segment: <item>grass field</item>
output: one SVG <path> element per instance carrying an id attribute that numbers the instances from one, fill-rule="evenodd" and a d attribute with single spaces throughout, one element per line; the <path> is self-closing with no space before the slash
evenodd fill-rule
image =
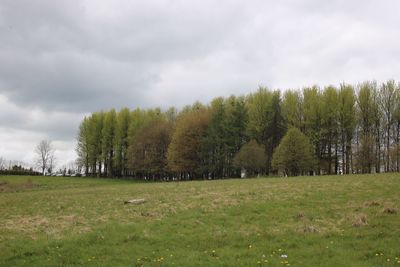
<path id="1" fill-rule="evenodd" d="M 264 266 L 400 266 L 400 174 L 395 174 L 336 176 L 205 181 L 162 183 L 144 183 L 105 179 L 46 177 L 0 177 L 0 266 Z M 124 200 L 142 198 L 147 200 L 141 205 L 124 204 Z"/>

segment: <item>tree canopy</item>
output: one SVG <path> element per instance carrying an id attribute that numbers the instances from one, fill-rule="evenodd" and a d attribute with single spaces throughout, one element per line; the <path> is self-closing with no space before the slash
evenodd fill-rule
<path id="1" fill-rule="evenodd" d="M 314 164 L 312 149 L 309 139 L 297 128 L 289 129 L 274 153 L 272 163 L 273 168 L 291 176 L 295 176 L 299 175 L 304 174 L 313 170 Z"/>
<path id="2" fill-rule="evenodd" d="M 251 141 L 243 145 L 234 158 L 234 165 L 239 168 L 240 168 L 245 172 L 246 176 L 252 176 L 258 174 L 263 173 L 266 167 L 267 159 L 264 146 L 259 144 L 255 140 L 251 140 Z"/>
<path id="3" fill-rule="evenodd" d="M 136 108 L 95 112 L 84 118 L 78 129 L 77 144 L 78 164 L 87 175 L 97 176 L 130 177 L 141 179 L 213 179 L 231 177 L 240 177 L 242 168 L 265 175 L 276 174 L 276 167 L 284 160 L 272 162 L 278 147 L 282 155 L 282 144 L 288 129 L 295 128 L 302 134 L 293 138 L 301 138 L 294 143 L 307 146 L 304 137 L 308 140 L 312 156 L 313 174 L 323 174 L 362 173 L 400 171 L 400 85 L 392 80 L 381 84 L 373 81 L 368 81 L 355 85 L 342 83 L 337 87 L 330 85 L 323 88 L 315 85 L 297 90 L 286 90 L 284 94 L 279 91 L 261 87 L 253 93 L 243 96 L 217 97 L 208 104 L 196 102 L 179 110 L 173 107 L 163 110 L 159 108 L 144 109 Z M 287 169 L 293 174 L 308 173 L 307 169 L 297 167 L 301 170 Z M 249 151 L 258 155 L 256 159 Z M 306 163 L 303 157 L 301 166 Z"/>

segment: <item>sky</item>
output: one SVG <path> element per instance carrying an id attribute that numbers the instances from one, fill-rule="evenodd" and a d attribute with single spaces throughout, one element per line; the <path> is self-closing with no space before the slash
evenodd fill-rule
<path id="1" fill-rule="evenodd" d="M 52 140 L 59 165 L 75 159 L 75 139 L 79 124 L 85 115 L 95 111 L 122 108 L 179 107 L 198 101 L 206 103 L 216 96 L 242 95 L 253 92 L 260 86 L 276 89 L 300 88 L 317 84 L 321 86 L 338 85 L 343 82 L 355 84 L 367 80 L 385 81 L 389 79 L 400 80 L 400 0 L 334 0 L 330 1 L 308 0 L 279 1 L 259 0 L 204 0 L 200 1 L 182 0 L 137 0 L 133 1 L 73 0 L 65 1 L 43 0 L 0 0 L 0 157 L 32 163 L 34 159 L 34 148 L 41 139 Z"/>

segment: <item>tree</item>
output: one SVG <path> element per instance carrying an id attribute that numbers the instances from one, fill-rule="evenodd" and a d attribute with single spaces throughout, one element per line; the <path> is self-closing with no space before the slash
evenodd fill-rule
<path id="1" fill-rule="evenodd" d="M 203 137 L 200 139 L 201 145 L 201 149 L 202 157 L 205 162 L 204 168 L 209 174 L 210 178 L 222 177 L 224 176 L 225 158 L 225 147 L 227 142 L 226 129 L 226 121 L 225 106 L 224 99 L 221 97 L 213 100 L 209 109 L 210 116 L 208 125 Z"/>
<path id="2" fill-rule="evenodd" d="M 256 140 L 251 140 L 251 141 L 243 145 L 235 156 L 233 162 L 236 167 L 240 168 L 246 172 L 246 175 L 251 175 L 263 173 L 265 168 L 267 159 L 263 145 L 258 144 Z"/>
<path id="3" fill-rule="evenodd" d="M 380 145 L 379 137 L 379 126 L 375 133 L 375 127 L 380 125 L 380 117 L 376 99 L 376 83 L 372 82 L 365 82 L 359 86 L 359 89 L 357 99 L 358 117 L 358 121 L 357 146 L 357 150 L 356 154 L 357 158 L 357 170 L 363 173 L 371 173 L 373 165 L 376 159 L 376 153 L 379 157 L 379 143 Z M 377 144 L 376 152 L 374 155 L 374 143 Z M 380 166 L 376 166 L 376 171 L 379 171 Z"/>
<path id="4" fill-rule="evenodd" d="M 279 91 L 274 91 L 271 100 L 271 108 L 268 119 L 268 125 L 266 129 L 268 138 L 267 143 L 267 174 L 272 168 L 272 160 L 273 154 L 276 148 L 279 144 L 286 131 L 286 127 L 281 110 L 281 100 Z"/>
<path id="5" fill-rule="evenodd" d="M 203 108 L 194 109 L 196 110 L 187 111 L 178 118 L 176 123 L 175 130 L 172 135 L 171 142 L 167 154 L 168 169 L 177 174 L 182 178 L 202 177 L 205 178 L 209 176 L 204 169 L 201 154 L 201 140 L 208 126 L 209 118 L 209 112 Z"/>
<path id="6" fill-rule="evenodd" d="M 385 152 L 386 157 L 385 158 L 385 171 L 389 173 L 390 167 L 390 139 L 391 131 L 394 121 L 394 115 L 396 107 L 397 96 L 398 92 L 397 86 L 394 80 L 390 80 L 389 82 L 383 83 L 380 89 L 379 96 L 379 104 L 384 116 L 385 138 L 385 143 L 386 147 Z"/>
<path id="7" fill-rule="evenodd" d="M 6 165 L 6 160 L 2 157 L 0 157 L 0 170 L 4 170 Z"/>
<path id="8" fill-rule="evenodd" d="M 47 140 L 41 140 L 35 149 L 36 158 L 35 160 L 37 165 L 41 170 L 43 175 L 44 175 L 46 170 L 50 167 L 50 163 L 54 160 L 54 150 L 52 146 L 51 141 Z"/>
<path id="9" fill-rule="evenodd" d="M 225 158 L 226 162 L 225 171 L 226 169 L 225 177 L 240 177 L 240 168 L 236 167 L 233 162 L 234 158 L 236 154 L 245 143 L 248 142 L 248 137 L 246 134 L 246 128 L 248 120 L 248 113 L 245 104 L 245 97 L 238 97 L 232 96 L 226 100 L 226 129 L 225 133 L 226 135 Z"/>
<path id="10" fill-rule="evenodd" d="M 337 174 L 338 170 L 338 141 L 337 137 L 338 131 L 338 96 L 336 88 L 332 86 L 328 86 L 323 92 L 321 96 L 321 122 L 322 126 L 321 131 L 321 139 L 323 148 L 326 155 L 327 169 L 327 173 L 330 174 L 332 173 L 332 164 L 334 159 L 335 169 L 334 173 Z"/>
<path id="11" fill-rule="evenodd" d="M 267 159 L 266 166 L 266 172 L 270 173 L 272 156 L 275 149 L 278 145 L 286 129 L 286 127 L 281 110 L 281 105 L 280 92 L 278 91 L 272 92 L 265 88 L 259 88 L 258 92 L 250 95 L 247 102 L 248 104 L 248 113 L 249 117 L 248 124 L 248 133 L 251 138 L 256 140 L 258 143 L 263 144 L 266 150 Z"/>
<path id="12" fill-rule="evenodd" d="M 342 151 L 342 169 L 344 173 L 349 174 L 350 172 L 352 149 L 352 142 L 355 128 L 356 124 L 356 117 L 355 102 L 356 100 L 353 87 L 351 85 L 341 84 L 340 89 L 338 96 L 338 121 L 339 133 L 341 141 Z"/>
<path id="13" fill-rule="evenodd" d="M 272 163 L 273 168 L 291 176 L 295 176 L 303 174 L 312 170 L 314 165 L 314 161 L 312 151 L 312 147 L 309 140 L 299 129 L 295 128 L 289 129 L 274 153 Z"/>
<path id="14" fill-rule="evenodd" d="M 116 126 L 116 113 L 114 108 L 105 114 L 102 131 L 102 156 L 104 164 L 104 172 L 106 176 L 110 177 L 114 175 L 114 154 L 115 150 L 114 147 L 115 141 L 114 143 L 115 138 Z"/>
<path id="15" fill-rule="evenodd" d="M 77 138 L 77 144 L 76 151 L 78 156 L 77 161 L 77 165 L 81 167 L 84 167 L 86 176 L 88 175 L 90 163 L 89 159 L 90 153 L 90 143 L 89 134 L 90 136 L 89 129 L 89 122 L 87 117 L 85 117 L 81 123 L 79 127 Z"/>
<path id="16" fill-rule="evenodd" d="M 153 180 L 166 178 L 167 168 L 166 169 L 167 161 L 167 152 L 170 140 L 172 125 L 170 122 L 162 121 L 154 121 L 141 129 L 138 133 L 135 141 L 130 148 L 130 155 L 132 155 L 131 163 L 131 167 L 146 177 L 151 177 Z"/>
<path id="17" fill-rule="evenodd" d="M 320 174 L 321 169 L 322 153 L 323 149 L 322 140 L 322 116 L 321 105 L 322 105 L 320 89 L 315 86 L 310 88 L 305 88 L 303 91 L 303 107 L 304 129 L 304 134 L 309 138 L 314 150 L 315 155 L 317 160 L 316 164 L 316 168 L 317 174 Z"/>
<path id="18" fill-rule="evenodd" d="M 163 112 L 160 108 L 131 110 L 124 108 L 117 112 L 115 110 L 96 112 L 84 118 L 79 127 L 76 150 L 78 155 L 77 163 L 85 168 L 87 175 L 128 176 L 142 176 L 168 177 L 173 174 L 178 177 L 187 179 L 198 178 L 219 178 L 240 176 L 241 167 L 235 163 L 235 157 L 251 139 L 264 149 L 265 165 L 261 170 L 268 174 L 275 170 L 272 165 L 273 156 L 287 129 L 292 127 L 296 128 L 308 138 L 312 148 L 315 173 L 338 173 L 394 171 L 400 171 L 400 85 L 391 80 L 378 86 L 376 82 L 367 81 L 356 87 L 342 83 L 339 89 L 331 85 L 321 89 L 317 86 L 309 87 L 299 90 L 286 90 L 282 100 L 280 92 L 261 87 L 256 92 L 243 97 L 215 98 L 210 104 L 204 105 L 199 102 L 184 107 L 179 111 L 172 107 Z M 166 122 L 172 131 L 167 151 L 167 170 L 158 156 L 163 155 L 166 141 L 163 134 Z"/>
<path id="19" fill-rule="evenodd" d="M 54 169 L 56 165 L 56 159 L 54 154 L 53 152 L 50 156 L 48 165 L 47 170 L 47 171 L 49 174 L 53 173 Z"/>
<path id="20" fill-rule="evenodd" d="M 295 127 L 301 130 L 302 128 L 304 131 L 303 119 L 304 121 L 303 114 L 303 106 L 301 93 L 297 91 L 291 90 L 289 90 L 285 92 L 282 103 L 282 112 L 285 122 L 290 126 Z"/>
<path id="21" fill-rule="evenodd" d="M 102 133 L 104 117 L 104 112 L 95 112 L 89 117 L 88 122 L 88 135 L 89 133 L 88 140 L 89 152 L 88 156 L 91 175 L 96 175 L 101 176 L 102 166 Z"/>
<path id="22" fill-rule="evenodd" d="M 400 170 L 400 82 L 397 86 L 397 90 L 396 99 L 395 103 L 396 103 L 395 107 L 394 118 L 395 129 L 394 138 L 395 143 L 394 148 L 395 146 L 394 152 L 391 153 L 395 155 L 396 171 L 399 172 Z"/>
<path id="23" fill-rule="evenodd" d="M 114 142 L 115 142 L 115 168 L 116 168 L 115 172 L 117 176 L 125 176 L 127 172 L 127 164 L 128 154 L 129 140 L 128 136 L 130 119 L 130 112 L 128 108 L 122 108 L 117 115 L 116 124 L 116 134 Z"/>

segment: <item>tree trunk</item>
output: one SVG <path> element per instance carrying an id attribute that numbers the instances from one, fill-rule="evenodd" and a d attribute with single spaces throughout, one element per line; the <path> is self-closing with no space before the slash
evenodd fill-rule
<path id="1" fill-rule="evenodd" d="M 380 173 L 380 164 L 381 166 L 380 159 L 380 134 L 379 127 L 377 124 L 376 129 L 377 127 L 376 137 L 375 160 L 376 164 L 375 162 L 376 173 Z"/>
<path id="2" fill-rule="evenodd" d="M 389 172 L 390 170 L 390 160 L 389 162 L 390 158 L 389 156 L 390 144 L 390 124 L 388 120 L 387 133 L 386 142 L 387 140 L 386 147 L 386 172 Z"/>
<path id="3" fill-rule="evenodd" d="M 331 152 L 332 149 L 331 140 L 329 140 L 328 147 L 328 174 L 330 175 L 332 171 L 331 172 L 332 168 L 332 154 L 331 156 L 332 152 L 331 154 L 332 150 Z"/>
<path id="4" fill-rule="evenodd" d="M 345 136 L 343 132 L 342 131 L 341 138 L 341 146 L 342 154 L 341 152 L 342 158 L 342 174 L 347 174 L 347 162 L 348 164 L 347 158 L 344 158 L 348 155 L 347 154 L 345 150 L 346 147 L 345 142 Z"/>
<path id="5" fill-rule="evenodd" d="M 400 131 L 400 122 L 398 122 L 397 125 L 396 142 L 396 170 L 398 173 L 400 169 L 399 162 L 399 147 Z"/>
<path id="6" fill-rule="evenodd" d="M 338 173 L 338 144 L 336 140 L 335 147 L 335 175 L 339 174 Z"/>

